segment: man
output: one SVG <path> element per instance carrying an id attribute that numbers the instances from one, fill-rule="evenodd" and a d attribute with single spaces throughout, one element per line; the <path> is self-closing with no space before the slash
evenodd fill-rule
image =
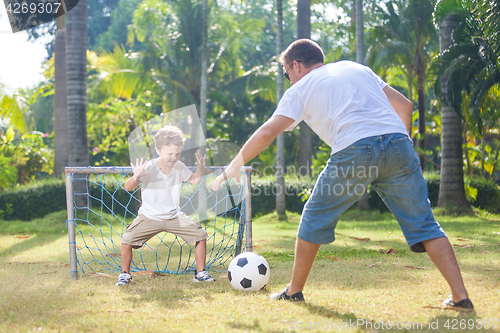
<path id="1" fill-rule="evenodd" d="M 342 61 L 325 65 L 323 51 L 315 42 L 305 39 L 294 41 L 280 56 L 279 60 L 285 69 L 284 75 L 289 79 L 292 85 L 283 96 L 271 118 L 254 133 L 222 175 L 215 180 L 214 190 L 226 179 L 234 177 L 239 181 L 240 168 L 267 147 L 283 130 L 291 130 L 303 119 L 332 149 L 330 159 L 318 178 L 312 194 L 304 207 L 298 230 L 291 283 L 280 293 L 273 294 L 270 298 L 297 301 L 304 301 L 302 291 L 320 246 L 335 241 L 334 231 L 340 215 L 356 202 L 370 183 L 375 188 L 396 218 L 412 251 L 417 252 L 427 252 L 450 286 L 452 295 L 445 301 L 444 305 L 466 308 L 473 308 L 464 285 L 454 251 L 444 232 L 435 220 L 428 200 L 427 187 L 421 171 L 419 160 L 412 146 L 409 134 L 413 104 L 401 94 L 384 82 L 368 67 L 349 61 Z"/>

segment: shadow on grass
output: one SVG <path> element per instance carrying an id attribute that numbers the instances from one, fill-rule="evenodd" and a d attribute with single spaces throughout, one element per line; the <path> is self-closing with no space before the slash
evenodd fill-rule
<path id="1" fill-rule="evenodd" d="M 437 310 L 445 312 L 424 322 L 411 321 L 407 322 L 384 322 L 366 318 L 358 318 L 354 313 L 339 313 L 323 306 L 319 306 L 306 303 L 299 303 L 297 304 L 305 308 L 312 314 L 321 316 L 329 320 L 325 320 L 312 324 L 318 324 L 314 329 L 355 329 L 359 331 L 393 332 L 397 329 L 405 332 L 435 332 L 451 330 L 462 331 L 475 329 L 474 332 L 491 332 L 496 323 L 496 329 L 500 329 L 500 322 L 497 320 L 483 319 L 477 316 L 474 311 L 445 309 L 439 308 Z"/>
<path id="2" fill-rule="evenodd" d="M 330 321 L 322 322 L 325 326 L 318 328 L 329 329 L 341 329 L 352 328 L 352 324 L 360 322 L 361 320 L 365 321 L 368 319 L 361 319 L 357 317 L 354 313 L 341 313 L 325 307 L 323 306 L 314 305 L 309 303 L 296 303 L 300 306 L 305 308 L 312 314 L 318 315 L 328 319 Z M 342 323 L 343 324 L 348 327 L 342 327 Z M 335 325 L 339 326 L 341 327 L 336 327 Z"/>
<path id="3" fill-rule="evenodd" d="M 27 239 L 19 239 L 19 242 L 11 246 L 4 248 L 0 251 L 0 259 L 4 260 L 11 256 L 15 256 L 16 255 L 33 249 L 37 247 L 41 247 L 47 245 L 56 241 L 62 237 L 67 237 L 67 235 L 56 234 L 52 233 L 42 233 L 44 234 L 34 235 Z M 69 262 L 69 255 L 68 260 Z"/>
<path id="4" fill-rule="evenodd" d="M 8 235 L 9 234 L 31 234 L 54 233 L 58 234 L 66 230 L 66 221 L 67 217 L 65 209 L 64 211 L 55 212 L 47 215 L 42 218 L 38 218 L 31 221 L 24 221 L 16 220 L 10 221 L 0 220 L 0 234 Z"/>
<path id="5" fill-rule="evenodd" d="M 163 308 L 175 310 L 183 308 L 188 308 L 194 302 L 212 302 L 214 299 L 214 293 L 224 292 L 220 289 L 221 285 L 219 281 L 211 282 L 210 285 L 203 284 L 200 286 L 192 282 L 191 274 L 189 274 L 189 279 L 186 279 L 186 274 L 176 275 L 170 275 L 166 275 L 149 278 L 141 276 L 140 278 L 134 277 L 135 282 L 129 285 L 116 288 L 122 293 L 126 295 L 125 300 L 131 304 L 133 308 L 138 308 L 146 304 L 153 302 L 160 304 Z M 117 282 L 109 279 L 111 284 Z"/>
<path id="6" fill-rule="evenodd" d="M 260 324 L 259 320 L 254 320 L 252 324 L 245 323 L 241 322 L 234 322 L 234 321 L 226 323 L 226 325 L 230 328 L 235 330 L 239 330 L 247 332 L 247 331 L 273 333 L 283 332 L 283 330 L 274 330 L 267 328 L 269 327 L 264 327 Z"/>

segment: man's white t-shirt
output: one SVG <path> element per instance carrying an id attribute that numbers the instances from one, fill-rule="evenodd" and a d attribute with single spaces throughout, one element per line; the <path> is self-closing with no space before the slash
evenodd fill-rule
<path id="1" fill-rule="evenodd" d="M 179 206 L 180 202 L 180 190 L 182 183 L 188 180 L 193 173 L 181 161 L 177 161 L 174 165 L 170 173 L 167 175 L 160 169 L 155 160 L 148 161 L 144 170 L 144 174 L 139 180 L 142 185 L 141 190 L 142 204 L 137 213 L 145 215 L 148 219 L 162 220 L 175 218 L 178 214 L 182 213 Z"/>
<path id="2" fill-rule="evenodd" d="M 291 130 L 303 120 L 311 127 L 314 132 L 332 148 L 332 154 L 345 148 L 357 141 L 367 137 L 392 133 L 401 133 L 409 136 L 407 129 L 399 116 L 391 105 L 383 90 L 388 85 L 368 67 L 351 61 L 341 61 L 321 66 L 313 70 L 303 77 L 285 92 L 272 116 L 281 115 L 293 119 L 294 123 L 286 130 Z"/>

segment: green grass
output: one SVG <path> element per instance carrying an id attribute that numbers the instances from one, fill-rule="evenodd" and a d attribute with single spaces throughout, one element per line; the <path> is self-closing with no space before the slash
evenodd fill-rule
<path id="1" fill-rule="evenodd" d="M 274 213 L 253 220 L 253 250 L 267 258 L 271 268 L 271 281 L 264 291 L 249 293 L 238 292 L 231 288 L 224 272 L 211 272 L 218 280 L 213 284 L 193 284 L 191 275 L 168 275 L 164 276 L 134 275 L 134 284 L 120 288 L 115 287 L 116 277 L 81 275 L 77 281 L 69 279 L 69 261 L 65 211 L 29 222 L 0 220 L 0 275 L 2 279 L 0 294 L 0 332 L 7 332 L 154 332 L 286 332 L 295 331 L 322 332 L 326 331 L 357 332 L 500 332 L 500 322 L 492 321 L 500 318 L 500 303 L 497 298 L 500 287 L 500 216 L 479 211 L 473 216 L 461 217 L 438 215 L 438 219 L 454 245 L 466 285 L 476 308 L 475 314 L 441 309 L 441 303 L 449 293 L 448 286 L 426 254 L 414 254 L 408 249 L 397 223 L 390 214 L 362 213 L 352 210 L 346 213 L 338 224 L 336 242 L 321 247 L 304 291 L 306 303 L 271 302 L 268 295 L 282 289 L 289 281 L 293 263 L 295 237 L 300 216 L 288 212 L 288 222 L 280 222 Z M 377 329 L 382 324 L 416 323 L 413 329 Z M 491 322 L 490 329 L 478 329 L 479 322 Z M 348 323 L 360 323 L 354 329 Z M 385 254 L 392 248 L 395 254 Z"/>

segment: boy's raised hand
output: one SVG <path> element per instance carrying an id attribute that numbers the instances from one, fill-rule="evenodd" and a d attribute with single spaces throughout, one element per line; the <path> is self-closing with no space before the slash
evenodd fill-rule
<path id="1" fill-rule="evenodd" d="M 136 164 L 130 163 L 131 166 L 133 171 L 134 176 L 138 179 L 140 177 L 145 175 L 144 170 L 146 166 L 147 162 L 147 159 L 145 162 L 143 158 L 140 159 L 140 161 L 138 157 L 136 160 Z"/>
<path id="2" fill-rule="evenodd" d="M 124 186 L 125 190 L 130 191 L 134 189 L 140 182 L 140 178 L 146 175 L 145 171 L 145 167 L 147 163 L 142 157 L 139 161 L 138 157 L 136 160 L 136 164 L 130 163 L 133 172 L 133 176 L 128 179 Z"/>
<path id="3" fill-rule="evenodd" d="M 204 170 L 206 163 L 206 153 L 202 158 L 200 151 L 201 150 L 197 150 L 197 151 L 195 154 L 197 161 L 195 163 L 197 167 L 197 171 L 204 171 Z"/>
<path id="4" fill-rule="evenodd" d="M 195 154 L 197 161 L 195 163 L 197 167 L 196 173 L 192 175 L 188 181 L 192 184 L 196 185 L 200 184 L 201 181 L 204 174 L 205 166 L 206 155 L 202 157 L 199 149 Z"/>

